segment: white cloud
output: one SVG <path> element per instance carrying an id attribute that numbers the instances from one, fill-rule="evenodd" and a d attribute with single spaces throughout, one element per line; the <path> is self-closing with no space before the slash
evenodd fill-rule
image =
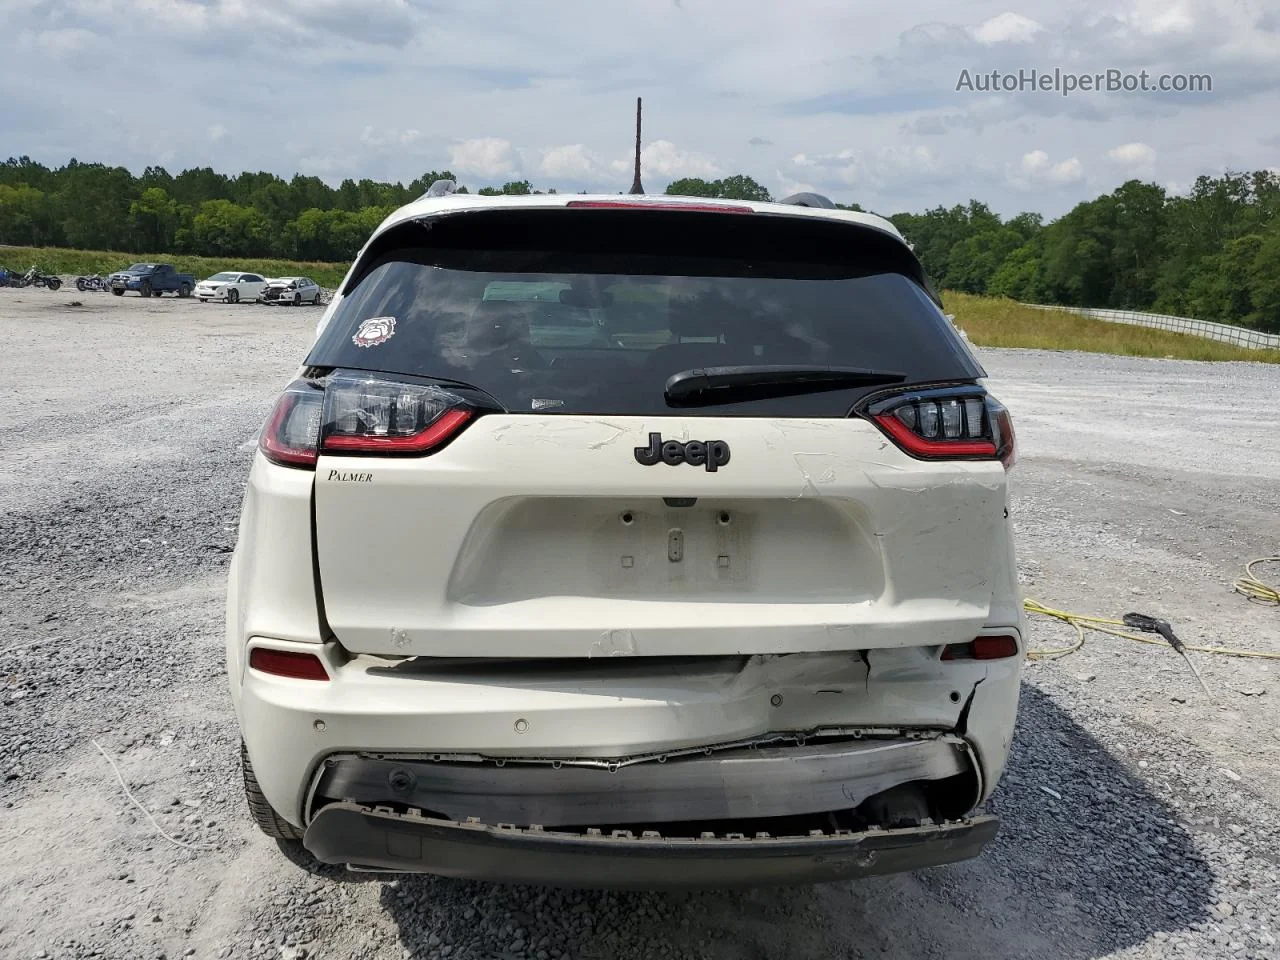
<path id="1" fill-rule="evenodd" d="M 1084 179 L 1084 167 L 1077 157 L 1072 157 L 1053 166 L 1049 172 L 1049 179 L 1056 183 L 1073 183 Z"/>
<path id="2" fill-rule="evenodd" d="M 723 170 L 710 156 L 694 151 L 683 150 L 668 140 L 656 140 L 643 147 L 641 152 L 642 168 L 642 177 L 647 179 L 651 176 L 671 178 L 691 177 L 714 178 L 722 175 Z M 615 173 L 622 174 L 631 171 L 634 166 L 634 158 L 613 160 L 610 166 Z"/>
<path id="3" fill-rule="evenodd" d="M 493 137 L 470 139 L 453 145 L 449 149 L 449 165 L 454 171 L 485 177 L 493 177 L 509 175 L 515 173 L 515 157 L 511 142 L 505 139 Z"/>
<path id="4" fill-rule="evenodd" d="M 1049 156 L 1045 151 L 1039 150 L 1025 153 L 1021 159 L 1021 166 L 1024 173 L 1031 174 L 1038 174 L 1047 168 L 1049 161 Z"/>
<path id="5" fill-rule="evenodd" d="M 0 55 L 0 87 L 8 103 L 44 104 L 44 109 L 0 110 L 0 144 L 55 166 L 73 157 L 142 169 L 171 153 L 170 170 L 208 166 L 233 175 L 244 169 L 321 175 L 334 185 L 346 177 L 408 180 L 450 166 L 470 188 L 528 176 L 541 188 L 618 190 L 630 183 L 633 95 L 645 95 L 645 186 L 656 192 L 675 177 L 747 174 L 782 192 L 794 183 L 889 213 L 981 199 L 1007 215 L 1032 208 L 1052 217 L 1133 175 L 1153 180 L 1140 155 L 1110 152 L 1134 143 L 1150 146 L 1159 181 L 1191 184 L 1199 174 L 1274 165 L 1280 143 L 1271 117 L 1280 86 L 1275 0 L 1106 0 L 1088 5 L 1032 0 L 966 6 L 914 0 L 885 5 L 806 0 L 742 0 L 728 19 L 714 4 L 640 0 L 640 10 L 568 0 L 564 16 L 548 17 L 540 5 L 441 0 L 230 0 L 0 0 L 0 36 L 15 38 Z M 1090 73 L 1110 67 L 1213 74 L 1212 95 L 956 93 L 959 70 L 1010 72 L 1029 65 Z M 263 129 L 263 103 L 317 103 L 318 123 L 293 125 L 285 137 L 240 134 Z M 198 120 L 193 131 L 164 115 L 131 111 L 140 90 L 158 90 Z M 110 122 L 85 123 L 87 104 L 100 105 Z"/>
<path id="6" fill-rule="evenodd" d="M 1025 186 L 1036 183 L 1061 185 L 1074 183 L 1082 180 L 1084 176 L 1084 167 L 1076 156 L 1052 164 L 1048 153 L 1042 150 L 1035 150 L 1024 154 L 1021 158 L 1019 166 L 1020 175 L 1010 178 L 1018 185 Z"/>
<path id="7" fill-rule="evenodd" d="M 414 36 L 418 22 L 406 0 L 265 0 L 224 0 L 220 3 L 210 3 L 205 0 L 64 0 L 63 5 L 71 8 L 76 18 L 99 17 L 112 21 L 131 22 L 188 32 L 198 40 L 212 32 L 221 38 L 237 30 L 246 32 L 235 40 L 272 39 L 273 34 L 283 32 L 292 37 L 307 35 L 376 45 L 403 46 Z"/>
<path id="8" fill-rule="evenodd" d="M 589 180 L 599 173 L 599 158 L 581 143 L 547 148 L 543 150 L 538 166 L 539 171 L 544 177 L 577 180 Z"/>
<path id="9" fill-rule="evenodd" d="M 17 43 L 33 44 L 44 53 L 56 59 L 63 59 L 80 54 L 94 44 L 97 38 L 90 31 L 79 28 L 65 28 L 35 31 L 23 30 L 15 39 Z"/>
<path id="10" fill-rule="evenodd" d="M 793 165 L 806 171 L 806 176 L 823 184 L 855 186 L 861 189 L 876 189 L 905 178 L 929 177 L 940 172 L 941 164 L 933 150 L 927 146 L 901 144 L 872 149 L 845 148 L 837 152 L 811 155 L 803 153 L 794 155 L 791 161 Z"/>
<path id="11" fill-rule="evenodd" d="M 419 140 L 423 137 L 420 131 L 412 128 L 403 130 L 393 127 L 380 130 L 369 124 L 365 124 L 358 138 L 360 142 L 372 148 L 378 148 L 397 145 L 406 146 Z"/>
<path id="12" fill-rule="evenodd" d="M 1196 13 L 1212 14 L 1213 3 L 1195 2 L 1191 0 L 1130 0 L 1128 9 L 1119 12 L 1118 19 L 1132 29 L 1140 33 L 1151 35 L 1172 34 L 1187 34 L 1195 29 L 1197 22 Z"/>
<path id="13" fill-rule="evenodd" d="M 1156 164 L 1156 150 L 1145 143 L 1121 143 L 1121 146 L 1113 147 L 1107 151 L 1107 156 L 1127 172 L 1149 177 Z"/>
<path id="14" fill-rule="evenodd" d="M 1013 12 L 1005 12 L 984 22 L 970 31 L 972 36 L 980 43 L 987 45 L 1006 43 L 1028 44 L 1033 42 L 1044 29 L 1037 21 Z"/>
<path id="15" fill-rule="evenodd" d="M 795 193 L 808 192 L 818 192 L 814 185 L 800 180 L 793 179 L 781 170 L 775 170 L 775 179 L 779 187 L 776 197 L 781 198 Z"/>
<path id="16" fill-rule="evenodd" d="M 1134 142 L 1120 145 L 1109 150 L 1108 155 L 1111 159 L 1127 163 L 1149 163 L 1154 159 L 1155 151 L 1149 146 L 1143 143 Z"/>

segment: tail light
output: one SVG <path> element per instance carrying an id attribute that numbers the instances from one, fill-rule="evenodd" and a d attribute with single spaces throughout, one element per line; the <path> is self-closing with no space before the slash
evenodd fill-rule
<path id="1" fill-rule="evenodd" d="M 349 456 L 420 456 L 435 452 L 455 436 L 476 416 L 476 411 L 461 398 L 436 386 L 362 377 L 336 376 L 322 383 L 297 380 L 284 391 L 264 428 L 258 445 L 268 459 L 285 466 L 313 469 L 321 452 Z"/>
<path id="2" fill-rule="evenodd" d="M 1007 635 L 999 636 L 980 636 L 966 644 L 951 644 L 944 647 L 941 656 L 941 660 L 992 660 L 1009 658 L 1018 655 L 1018 643 L 1015 637 Z"/>
<path id="3" fill-rule="evenodd" d="M 259 448 L 268 459 L 280 465 L 313 469 L 317 458 L 324 399 L 323 389 L 309 381 L 297 380 L 288 386 L 277 402 L 260 436 Z"/>
<path id="4" fill-rule="evenodd" d="M 922 459 L 999 459 L 1007 470 L 1016 460 L 1014 429 L 1007 409 L 979 386 L 966 386 L 901 394 L 879 399 L 868 406 L 865 414 L 907 454 Z"/>

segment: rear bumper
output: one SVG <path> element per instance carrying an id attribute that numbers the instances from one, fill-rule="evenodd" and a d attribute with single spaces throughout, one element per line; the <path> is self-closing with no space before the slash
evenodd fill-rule
<path id="1" fill-rule="evenodd" d="M 619 657 L 573 664 L 392 663 L 368 657 L 345 660 L 335 645 L 253 639 L 248 645 L 314 652 L 323 659 L 331 680 L 322 682 L 274 677 L 245 667 L 245 654 L 237 644 L 229 644 L 229 669 L 241 731 L 264 794 L 282 818 L 304 827 L 318 771 L 326 759 L 350 754 L 422 758 L 425 754 L 458 757 L 612 761 L 755 740 L 776 731 L 855 730 L 881 738 L 895 730 L 956 730 L 963 711 L 968 718 L 964 740 L 976 763 L 981 800 L 994 788 L 1008 752 L 1017 702 L 1020 661 L 941 662 L 927 649 L 874 651 L 781 658 L 696 658 L 671 664 Z M 389 802 L 387 798 L 334 791 L 329 798 Z M 530 816 L 525 823 L 564 823 Z M 452 815 L 423 801 L 423 808 Z"/>
<path id="2" fill-rule="evenodd" d="M 328 756 L 318 771 L 309 805 L 315 810 L 328 799 L 420 809 L 449 820 L 548 826 L 742 821 L 818 814 L 854 808 L 875 795 L 904 783 L 941 781 L 975 771 L 976 762 L 963 738 L 953 735 L 913 738 L 848 739 L 816 744 L 781 734 L 763 740 L 616 763 L 601 761 L 491 761 L 351 754 Z M 971 794 L 963 797 L 963 811 L 972 808 L 979 799 Z"/>
<path id="3" fill-rule="evenodd" d="M 765 886 L 825 882 L 919 869 L 976 857 L 999 830 L 996 817 L 982 815 L 958 822 L 899 829 L 825 833 L 797 837 L 733 836 L 669 840 L 649 831 L 638 837 L 624 831 L 605 836 L 456 822 L 342 802 L 323 809 L 306 831 L 304 845 L 322 862 L 398 872 L 425 872 L 466 879 L 558 886 L 629 889 Z"/>

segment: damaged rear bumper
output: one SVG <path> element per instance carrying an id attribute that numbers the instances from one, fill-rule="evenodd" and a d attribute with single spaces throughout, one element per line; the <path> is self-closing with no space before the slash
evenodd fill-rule
<path id="1" fill-rule="evenodd" d="M 826 882 L 905 871 L 956 862 L 977 856 L 998 830 L 998 818 L 984 815 L 941 824 L 883 830 L 811 832 L 806 836 L 714 835 L 695 838 L 665 838 L 655 831 L 623 831 L 578 833 L 436 819 L 412 810 L 406 812 L 345 802 L 329 805 L 319 812 L 306 831 L 304 844 L 320 861 L 363 869 L 427 873 L 485 881 L 591 888 L 638 889 L 745 887 Z"/>
<path id="2" fill-rule="evenodd" d="M 461 762 L 445 757 L 334 754 L 320 766 L 308 805 L 314 811 L 335 800 L 418 809 L 446 820 L 562 826 L 760 820 L 764 818 L 810 815 L 855 808 L 874 795 L 906 783 L 941 783 L 978 770 L 968 743 L 953 734 L 868 738 L 811 743 L 792 735 L 779 734 L 757 740 L 617 762 L 505 760 L 501 764 L 476 758 Z M 976 805 L 981 793 L 977 775 L 964 779 L 956 805 L 964 812 Z"/>

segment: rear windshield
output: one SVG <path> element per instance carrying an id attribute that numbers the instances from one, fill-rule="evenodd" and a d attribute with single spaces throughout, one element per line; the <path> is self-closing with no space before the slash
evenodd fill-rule
<path id="1" fill-rule="evenodd" d="M 897 241 L 841 224 L 833 234 L 793 219 L 702 214 L 667 217 L 649 211 L 622 213 L 611 230 L 605 218 L 576 211 L 547 222 L 548 229 L 497 230 L 482 246 L 475 230 L 416 230 L 392 239 L 436 242 L 372 248 L 307 359 L 308 366 L 392 373 L 457 381 L 486 392 L 510 412 L 647 415 L 673 412 L 664 398 L 665 381 L 675 373 L 705 366 L 797 364 L 851 366 L 903 373 L 907 383 L 967 381 L 984 374 L 922 285 L 918 265 Z M 683 409 L 681 415 L 843 417 L 868 387 Z"/>

